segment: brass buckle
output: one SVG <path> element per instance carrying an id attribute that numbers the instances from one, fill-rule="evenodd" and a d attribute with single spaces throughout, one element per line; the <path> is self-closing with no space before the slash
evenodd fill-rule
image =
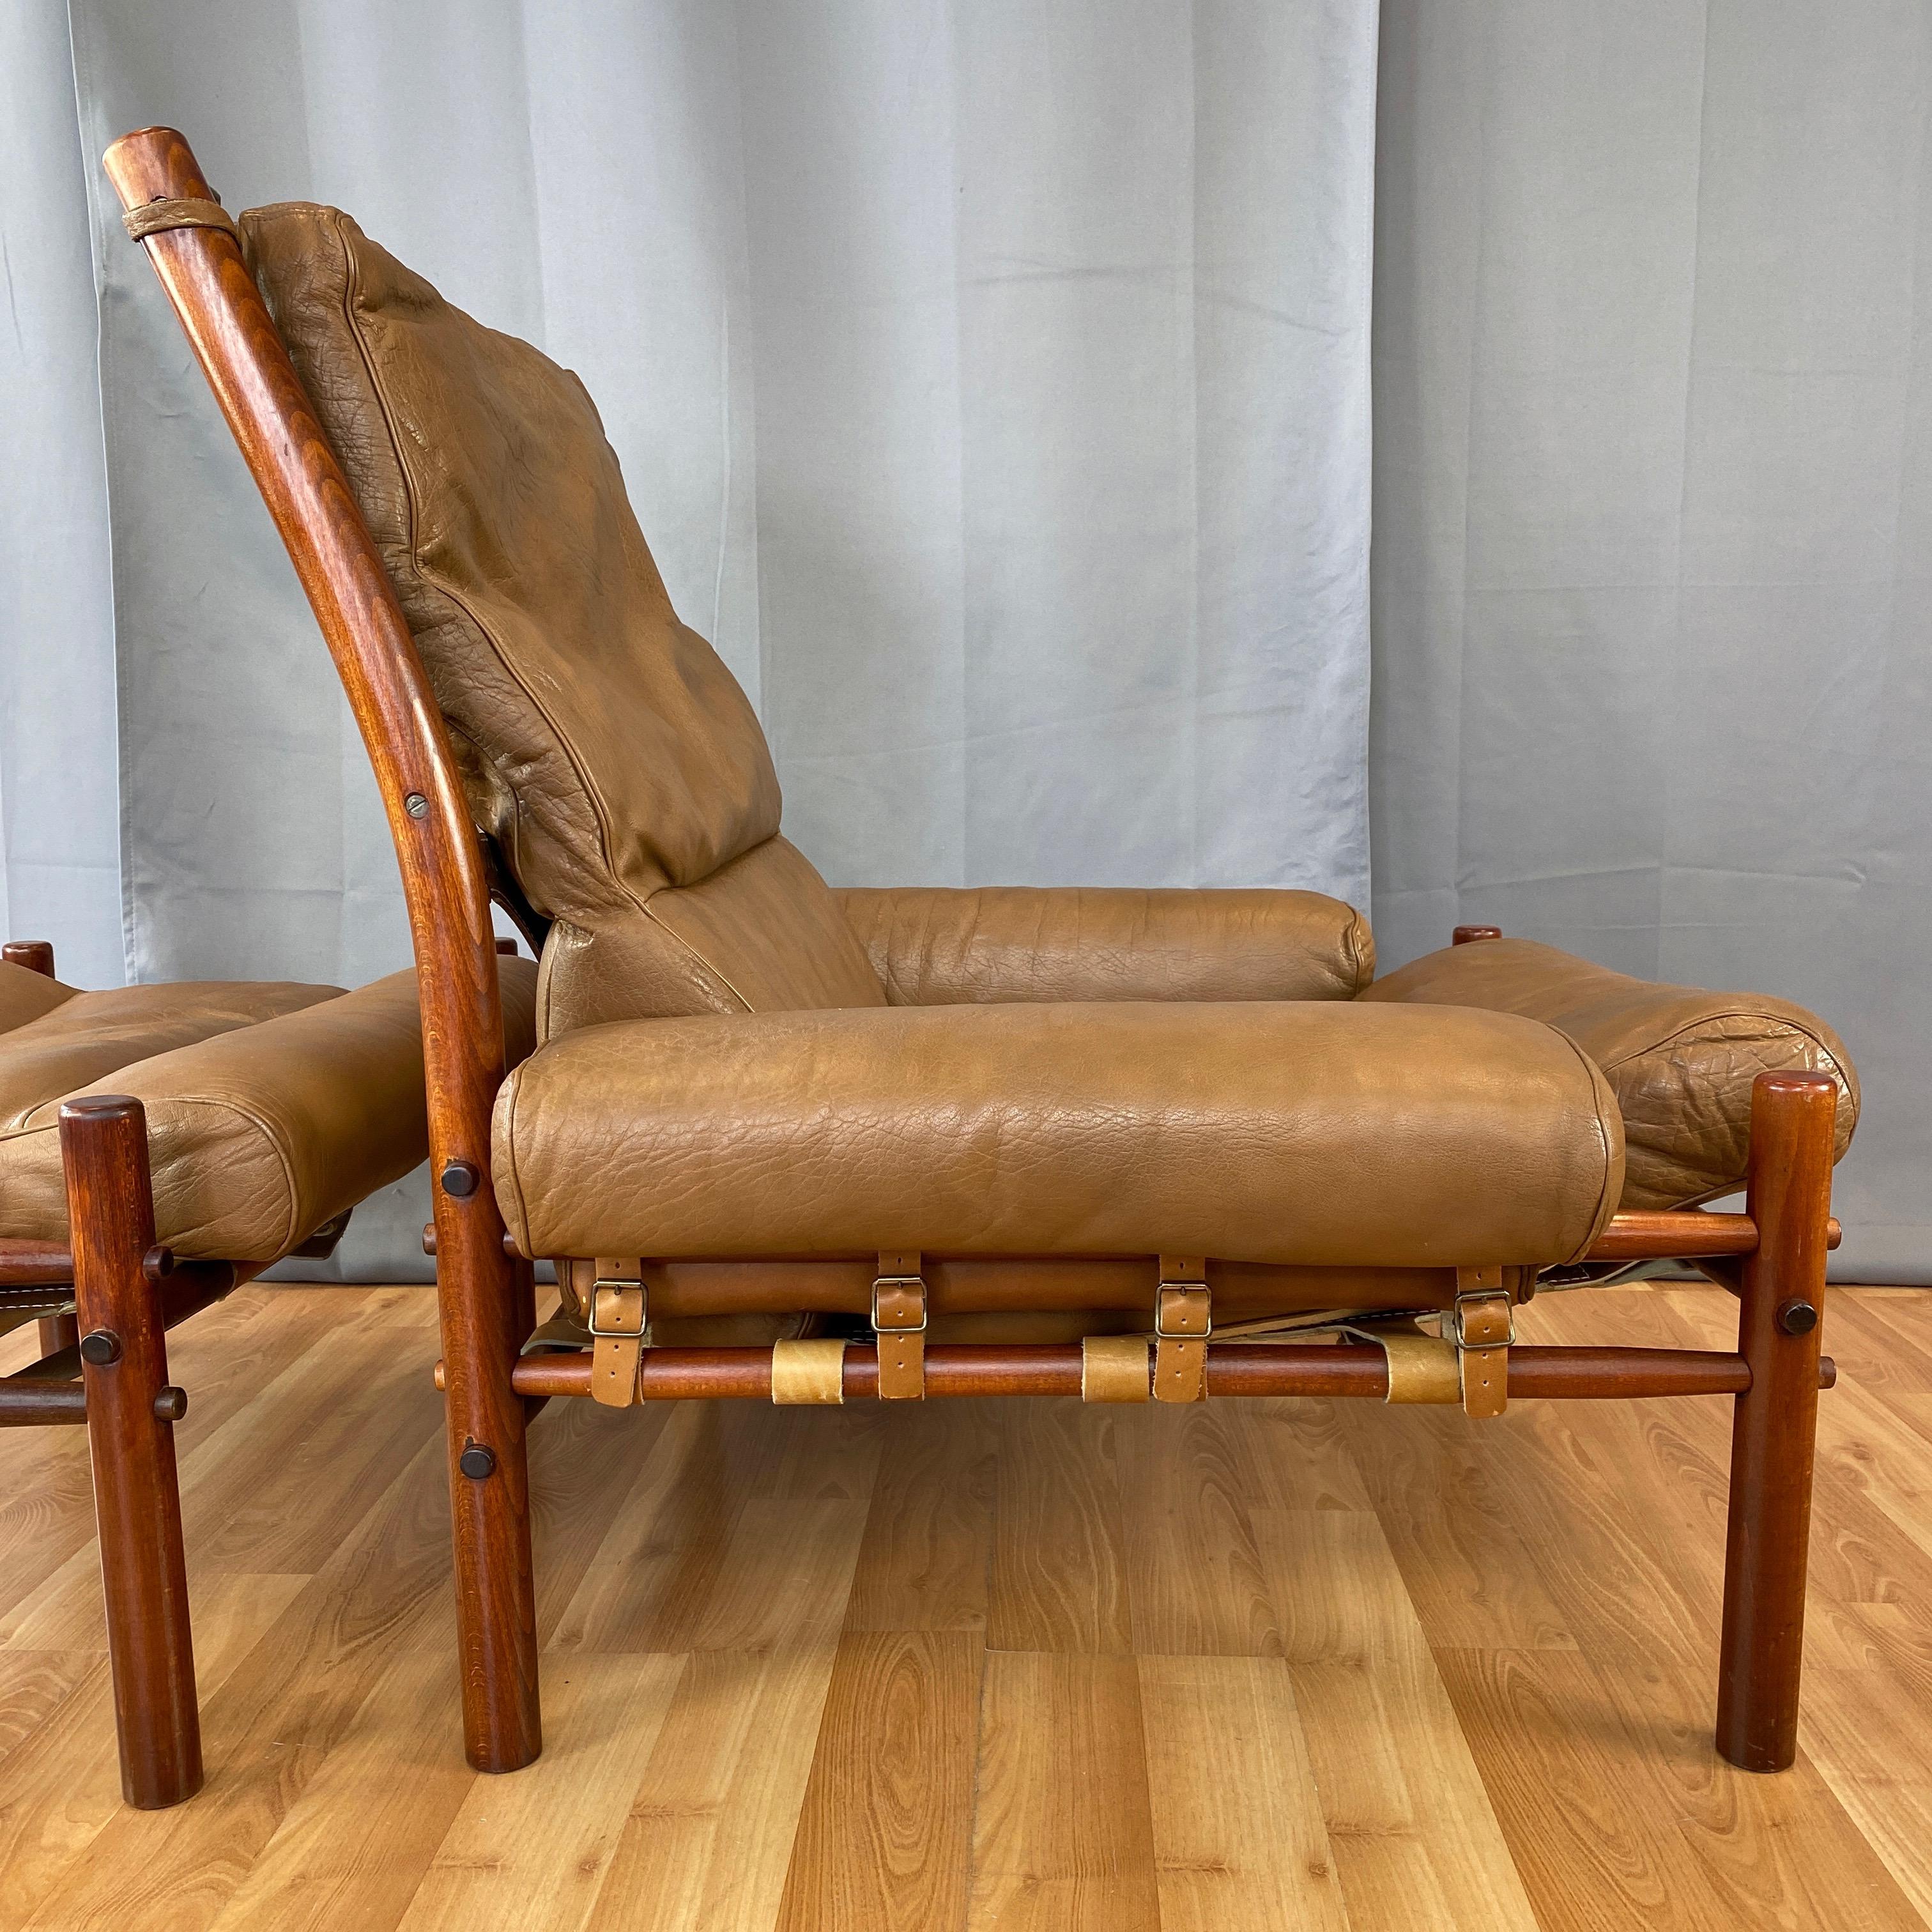
<path id="1" fill-rule="evenodd" d="M 1515 1304 L 1508 1289 L 1496 1288 L 1476 1291 L 1457 1295 L 1448 1314 L 1448 1329 L 1449 1336 L 1459 1349 L 1510 1347 L 1515 1345 L 1514 1316 Z M 1499 1303 L 1503 1305 L 1506 1325 L 1504 1335 L 1500 1340 L 1470 1342 L 1465 1333 L 1465 1310 L 1478 1304 L 1490 1306 Z"/>
<path id="2" fill-rule="evenodd" d="M 922 1275 L 877 1276 L 873 1285 L 871 1307 L 871 1325 L 874 1334 L 910 1334 L 926 1333 L 929 1324 L 929 1312 Z M 896 1289 L 918 1296 L 921 1317 L 916 1325 L 902 1324 L 884 1328 L 879 1321 L 880 1292 Z"/>
<path id="3" fill-rule="evenodd" d="M 649 1327 L 648 1290 L 640 1280 L 599 1279 L 594 1282 L 584 1319 L 587 1332 L 594 1338 L 628 1340 L 638 1340 Z M 598 1326 L 597 1310 L 599 1293 L 606 1289 L 619 1290 L 634 1288 L 640 1294 L 640 1326 L 637 1330 L 608 1328 Z"/>
<path id="4" fill-rule="evenodd" d="M 1200 1294 L 1205 1300 L 1209 1295 L 1205 1282 L 1166 1282 L 1160 1284 L 1156 1299 L 1154 1334 L 1157 1340 L 1204 1342 L 1212 1338 L 1214 1330 L 1210 1300 L 1208 1304 L 1204 1327 L 1199 1330 L 1172 1330 L 1163 1326 L 1160 1304 L 1164 1294 Z"/>

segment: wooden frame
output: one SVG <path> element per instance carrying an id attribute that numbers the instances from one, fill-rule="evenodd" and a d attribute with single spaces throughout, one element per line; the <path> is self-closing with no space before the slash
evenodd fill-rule
<path id="1" fill-rule="evenodd" d="M 260 1270 L 260 1262 L 178 1261 L 157 1240 L 145 1108 L 134 1097 L 95 1094 L 62 1103 L 58 1128 L 70 1231 L 68 1246 L 0 1237 L 0 1312 L 9 1328 L 37 1318 L 41 1356 L 0 1379 L 0 1427 L 85 1425 L 88 1435 L 123 1796 L 136 1809 L 164 1809 L 194 1795 L 203 1777 L 173 1426 L 187 1414 L 187 1392 L 169 1382 L 165 1332 L 220 1300 Z M 53 949 L 45 942 L 10 942 L 1 950 L 9 961 L 53 976 Z M 348 1217 L 340 1215 L 301 1248 L 307 1254 L 330 1252 Z"/>
<path id="2" fill-rule="evenodd" d="M 542 1748 L 524 1425 L 542 1400 L 590 1392 L 590 1354 L 521 1354 L 536 1319 L 530 1264 L 508 1251 L 489 1178 L 490 1106 L 503 1072 L 488 860 L 470 821 L 440 715 L 376 545 L 233 238 L 220 226 L 158 227 L 143 243 L 287 547 L 348 693 L 381 788 L 404 878 L 422 992 L 433 1168 L 440 1175 L 435 1226 L 466 1750 L 478 1769 L 507 1772 L 531 1762 Z M 1625 1397 L 1728 1391 L 1737 1402 L 1718 1746 L 1735 1764 L 1770 1771 L 1792 1760 L 1816 1391 L 1832 1373 L 1818 1354 L 1837 1088 L 1826 1076 L 1766 1074 L 1755 1084 L 1747 1213 L 1618 1215 L 1593 1255 L 1607 1262 L 1680 1256 L 1735 1257 L 1742 1319 L 1736 1352 L 1511 1348 L 1508 1392 L 1518 1396 Z M 1206 1350 L 1210 1393 L 1378 1396 L 1388 1389 L 1383 1351 L 1371 1346 L 1298 1346 L 1214 1342 Z M 1077 1393 L 1078 1348 L 933 1346 L 926 1351 L 928 1394 Z M 640 1397 L 770 1396 L 771 1349 L 650 1349 L 638 1380 Z M 153 128 L 114 142 L 104 163 L 124 207 L 213 197 L 184 138 Z M 826 1263 L 752 1256 L 730 1266 L 765 1275 L 774 1300 L 806 1309 L 824 1287 Z M 844 1354 L 844 1394 L 859 1399 L 877 1389 L 877 1352 L 854 1346 Z M 1456 940 L 1480 944 L 1495 928 L 1467 928 Z"/>
<path id="3" fill-rule="evenodd" d="M 40 1358 L 0 1380 L 0 1426 L 85 1424 L 88 1433 L 123 1795 L 136 1808 L 166 1808 L 194 1794 L 203 1778 L 172 1425 L 186 1414 L 186 1394 L 169 1383 L 164 1331 L 227 1294 L 248 1273 L 231 1263 L 176 1263 L 156 1240 L 145 1112 L 136 1099 L 95 1095 L 64 1102 L 58 1120 L 72 1246 L 0 1239 L 0 1292 L 13 1316 L 39 1314 Z M 51 949 L 34 969 L 52 975 Z"/>

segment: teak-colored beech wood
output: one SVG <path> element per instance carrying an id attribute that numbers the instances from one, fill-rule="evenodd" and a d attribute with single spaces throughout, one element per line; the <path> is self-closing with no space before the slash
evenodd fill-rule
<path id="1" fill-rule="evenodd" d="M 155 1241 L 145 1115 L 138 1100 L 99 1095 L 63 1102 L 59 1126 L 73 1232 L 77 1317 L 84 1335 L 106 1340 L 112 1359 L 84 1361 L 83 1378 L 124 1794 L 130 1805 L 150 1810 L 176 1804 L 200 1788 L 202 1772 L 185 1570 L 172 1425 L 156 1416 L 156 1398 L 167 1381 L 165 1340 L 155 1287 L 143 1264 Z"/>
<path id="2" fill-rule="evenodd" d="M 486 872 L 440 713 L 377 548 L 235 241 L 223 230 L 196 227 L 154 233 L 145 247 L 280 532 L 326 640 L 373 765 L 400 862 L 419 976 L 433 1173 L 460 1161 L 488 1175 L 490 1106 L 505 1071 L 496 949 Z M 447 1426 L 467 1753 L 477 1768 L 506 1772 L 533 1760 L 541 1747 L 524 1405 L 511 1387 L 510 1367 L 526 1333 L 516 1268 L 502 1250 L 503 1224 L 488 1180 L 463 1197 L 436 1192 L 442 1353 L 448 1368 Z M 152 128 L 124 136 L 108 148 L 104 166 L 125 208 L 159 199 L 215 199 L 184 140 L 172 130 Z M 458 1460 L 472 1443 L 490 1448 L 494 1473 L 482 1482 L 461 1477 Z"/>
<path id="3" fill-rule="evenodd" d="M 1740 1288 L 1738 1351 L 1751 1367 L 1750 1384 L 1738 1398 L 1733 1430 L 1717 1736 L 1718 1750 L 1732 1763 L 1754 1772 L 1784 1769 L 1795 1760 L 1827 1243 L 1825 1236 L 1833 1160 L 1837 1085 L 1823 1074 L 1767 1072 L 1754 1083 L 1747 1211 L 1760 1230 L 1759 1246 L 1744 1262 Z"/>
<path id="4" fill-rule="evenodd" d="M 1510 1349 L 1508 1367 L 1510 1398 L 1588 1400 L 1744 1393 L 1750 1387 L 1751 1369 L 1742 1355 L 1705 1350 L 1523 1346 Z M 1373 1345 L 1214 1342 L 1207 1350 L 1207 1386 L 1210 1396 L 1387 1397 L 1388 1383 L 1384 1352 Z M 934 1345 L 926 1350 L 927 1397 L 1034 1395 L 1078 1396 L 1082 1391 L 1082 1351 L 1078 1345 Z M 664 1348 L 649 1349 L 639 1370 L 640 1400 L 771 1399 L 771 1352 L 757 1348 Z M 522 1394 L 545 1397 L 588 1395 L 592 1362 L 587 1351 L 532 1354 L 518 1362 L 512 1380 Z M 843 1366 L 843 1392 L 849 1400 L 876 1396 L 877 1353 L 870 1345 L 848 1346 Z M 1829 1385 L 1830 1364 L 1820 1362 L 1820 1385 Z"/>
<path id="5" fill-rule="evenodd" d="M 526 1416 L 548 1397 L 588 1394 L 590 1357 L 518 1354 L 536 1319 L 530 1259 L 510 1252 L 489 1178 L 490 1106 L 504 1072 L 490 896 L 491 859 L 470 822 L 441 716 L 380 554 L 234 238 L 218 229 L 158 230 L 144 245 L 287 547 L 339 671 L 374 766 L 400 860 L 421 986 L 433 1172 L 460 1161 L 477 1178 L 460 1196 L 439 1192 L 430 1250 L 437 1256 L 466 1750 L 478 1768 L 506 1772 L 530 1762 L 541 1746 L 525 1436 Z M 1618 1397 L 1730 1392 L 1738 1401 L 1718 1738 L 1727 1756 L 1762 1768 L 1789 1762 L 1800 1638 L 1813 1424 L 1818 1387 L 1831 1378 L 1816 1337 L 1791 1332 L 1790 1304 L 1816 1301 L 1835 1226 L 1828 1218 L 1832 1085 L 1820 1077 L 1766 1074 L 1757 1082 L 1748 1212 L 1618 1214 L 1588 1255 L 1598 1263 L 1689 1255 L 1741 1273 L 1738 1352 L 1510 1348 L 1506 1366 L 1510 1396 Z M 738 1305 L 848 1310 L 866 1258 L 746 1256 L 730 1261 L 648 1262 L 656 1312 L 727 1288 Z M 1244 1343 L 1228 1339 L 1208 1348 L 1208 1394 L 1378 1395 L 1387 1390 L 1386 1358 L 1378 1346 Z M 928 1258 L 922 1264 L 935 1306 L 944 1306 L 949 1276 L 983 1305 L 1036 1304 L 1048 1283 L 1066 1307 L 1144 1275 L 1153 1257 Z M 1078 1394 L 1079 1348 L 934 1346 L 926 1351 L 926 1393 Z M 770 1396 L 770 1351 L 646 1348 L 639 1380 L 643 1397 Z M 212 196 L 184 139 L 153 128 L 116 142 L 105 164 L 124 206 Z M 1350 1298 L 1305 1306 L 1439 1308 L 1454 1294 L 1457 1262 L 1492 1267 L 1501 1257 L 1445 1257 L 1441 1269 L 1330 1270 Z M 876 1391 L 876 1352 L 854 1345 L 843 1363 L 846 1395 Z M 1217 1297 L 1255 1274 L 1210 1258 L 1204 1270 Z M 1538 1268 L 1568 1257 L 1516 1257 L 1514 1276 L 1526 1292 Z M 1462 926 L 1456 944 L 1498 939 L 1496 927 Z M 524 930 L 540 946 L 542 920 L 524 908 Z"/>

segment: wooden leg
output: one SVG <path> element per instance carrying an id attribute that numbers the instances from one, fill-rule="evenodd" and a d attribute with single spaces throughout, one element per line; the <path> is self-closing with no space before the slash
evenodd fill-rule
<path id="1" fill-rule="evenodd" d="M 43 1318 L 37 1323 L 38 1341 L 43 1358 L 52 1355 L 77 1344 L 80 1331 L 77 1317 L 73 1315 L 57 1315 Z"/>
<path id="2" fill-rule="evenodd" d="M 1752 1370 L 1750 1389 L 1736 1399 L 1716 1743 L 1722 1756 L 1743 1769 L 1769 1772 L 1788 1768 L 1795 1756 L 1837 1087 L 1827 1075 L 1766 1072 L 1754 1082 L 1747 1209 L 1759 1229 L 1758 1247 L 1742 1267 L 1739 1350 Z"/>
<path id="3" fill-rule="evenodd" d="M 439 1202 L 438 1258 L 466 1752 L 470 1765 L 482 1772 L 510 1772 L 534 1761 L 542 1749 L 533 1568 L 530 1526 L 525 1404 L 511 1384 L 511 1370 L 535 1318 L 529 1264 L 514 1263 L 502 1252 L 499 1222 L 465 1227 Z"/>
<path id="4" fill-rule="evenodd" d="M 124 1796 L 130 1806 L 154 1810 L 178 1803 L 200 1789 L 203 1777 L 172 1426 L 156 1415 L 156 1399 L 167 1382 L 164 1332 L 156 1288 L 144 1263 L 155 1243 L 145 1115 L 137 1100 L 96 1096 L 67 1102 L 60 1110 L 60 1132 L 68 1195 L 76 1294 Z"/>

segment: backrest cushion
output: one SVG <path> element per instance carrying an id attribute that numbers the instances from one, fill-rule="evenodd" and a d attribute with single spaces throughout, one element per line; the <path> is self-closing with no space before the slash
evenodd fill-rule
<path id="1" fill-rule="evenodd" d="M 627 500 L 616 460 L 584 386 L 528 344 L 482 327 L 372 242 L 339 210 L 286 203 L 247 212 L 239 220 L 248 262 L 380 547 L 454 739 L 470 804 L 532 903 L 583 940 L 560 946 L 560 992 L 601 940 L 607 953 L 650 948 L 658 929 L 644 910 L 655 893 L 696 886 L 776 835 L 780 791 L 762 732 L 742 691 L 708 643 L 678 620 Z M 766 896 L 765 923 L 732 935 L 784 981 L 783 956 L 841 936 L 863 960 L 821 880 L 802 861 L 785 869 L 785 892 Z M 597 1000 L 561 1001 L 558 1010 L 612 1018 L 654 1009 L 630 1000 L 606 974 Z M 850 958 L 807 962 L 802 984 L 844 983 Z M 722 977 L 752 976 L 751 964 L 736 954 L 707 962 Z M 884 998 L 869 969 L 856 990 Z"/>

